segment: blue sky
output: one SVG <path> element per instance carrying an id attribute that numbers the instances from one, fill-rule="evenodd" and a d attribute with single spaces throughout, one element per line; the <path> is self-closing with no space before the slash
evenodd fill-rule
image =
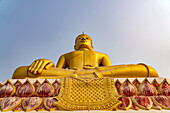
<path id="1" fill-rule="evenodd" d="M 60 55 L 74 50 L 74 41 L 76 37 L 84 31 L 84 32 L 92 37 L 95 51 L 106 53 L 110 58 L 113 65 L 124 64 L 136 64 L 142 62 L 155 68 L 161 77 L 165 77 L 170 78 L 170 4 L 170 0 L 70 0 L 66 1 L 62 0 L 0 0 L 0 70 L 1 82 L 12 77 L 12 75 L 15 69 L 20 66 L 29 65 L 35 60 L 41 58 L 46 58 L 51 60 L 56 64 Z"/>

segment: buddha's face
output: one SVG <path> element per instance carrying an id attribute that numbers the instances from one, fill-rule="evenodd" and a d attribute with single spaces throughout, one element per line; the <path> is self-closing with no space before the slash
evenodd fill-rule
<path id="1" fill-rule="evenodd" d="M 75 50 L 93 50 L 92 44 L 92 40 L 88 35 L 84 34 L 80 35 L 76 38 L 75 46 Z"/>

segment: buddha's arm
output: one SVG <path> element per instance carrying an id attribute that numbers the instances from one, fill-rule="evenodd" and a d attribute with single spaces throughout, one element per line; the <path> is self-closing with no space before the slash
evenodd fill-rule
<path id="1" fill-rule="evenodd" d="M 56 68 L 66 68 L 66 60 L 65 55 L 64 55 L 60 56 L 60 57 L 57 63 Z"/>
<path id="2" fill-rule="evenodd" d="M 102 66 L 112 66 L 111 62 L 109 58 L 106 54 L 103 54 L 102 62 Z"/>

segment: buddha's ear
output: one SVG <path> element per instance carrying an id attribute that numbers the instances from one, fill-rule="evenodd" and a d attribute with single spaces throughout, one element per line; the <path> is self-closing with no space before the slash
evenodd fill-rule
<path id="1" fill-rule="evenodd" d="M 74 49 L 76 50 L 76 45 L 74 45 Z"/>
<path id="2" fill-rule="evenodd" d="M 91 46 L 91 47 L 93 51 L 93 46 Z"/>

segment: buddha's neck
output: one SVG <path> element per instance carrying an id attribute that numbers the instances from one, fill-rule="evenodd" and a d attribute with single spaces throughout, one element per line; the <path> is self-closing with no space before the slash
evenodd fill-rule
<path id="1" fill-rule="evenodd" d="M 79 51 L 86 51 L 90 49 L 87 48 L 80 48 Z"/>

